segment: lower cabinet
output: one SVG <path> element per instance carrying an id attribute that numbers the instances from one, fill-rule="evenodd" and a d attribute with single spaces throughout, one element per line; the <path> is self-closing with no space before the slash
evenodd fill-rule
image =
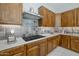
<path id="1" fill-rule="evenodd" d="M 53 37 L 45 38 L 45 39 L 33 42 L 31 42 L 27 44 L 19 46 L 12 48 L 6 50 L 0 51 L 0 56 L 45 56 L 59 45 L 59 42 L 60 36 L 55 36 Z"/>
<path id="2" fill-rule="evenodd" d="M 60 42 L 60 36 L 57 36 L 53 37 L 53 48 L 57 48 L 55 47 L 59 46 Z"/>
<path id="3" fill-rule="evenodd" d="M 27 52 L 26 51 L 28 57 L 29 56 L 39 56 L 40 55 L 39 50 L 40 52 L 39 47 L 38 43 L 39 43 L 37 40 L 36 42 L 34 42 L 26 44 Z"/>
<path id="4" fill-rule="evenodd" d="M 27 56 L 43 56 L 47 55 L 47 39 L 43 39 L 45 40 L 41 40 L 31 43 L 30 43 L 26 45 L 27 49 Z"/>
<path id="5" fill-rule="evenodd" d="M 70 50 L 70 45 L 71 41 L 69 40 L 71 40 L 71 36 L 63 35 L 61 35 L 61 46 L 65 48 L 69 48 Z"/>
<path id="6" fill-rule="evenodd" d="M 77 52 L 79 52 L 79 37 L 73 37 L 75 36 L 71 37 L 71 49 Z"/>
<path id="7" fill-rule="evenodd" d="M 20 46 L 19 46 L 12 48 L 1 51 L 0 52 L 0 56 L 25 56 L 26 55 L 25 51 L 26 53 L 26 49 L 24 45 Z"/>
<path id="8" fill-rule="evenodd" d="M 52 51 L 54 49 L 59 45 L 60 36 L 56 36 L 54 37 L 48 38 L 48 44 L 47 49 L 48 47 L 48 53 Z"/>
<path id="9" fill-rule="evenodd" d="M 28 49 L 27 52 L 27 56 L 39 56 L 39 46 L 35 46 L 33 47 Z"/>
<path id="10" fill-rule="evenodd" d="M 52 51 L 53 49 L 53 37 L 49 38 L 48 39 L 48 43 L 47 41 L 48 45 L 47 43 L 48 47 L 47 45 L 48 50 L 47 48 L 48 52 L 48 53 Z"/>
<path id="11" fill-rule="evenodd" d="M 43 40 L 42 40 L 39 45 L 40 49 L 40 56 L 44 56 L 47 55 L 47 39 Z"/>

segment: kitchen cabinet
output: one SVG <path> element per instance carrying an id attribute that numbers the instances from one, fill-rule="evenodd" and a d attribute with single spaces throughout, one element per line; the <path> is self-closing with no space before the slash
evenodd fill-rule
<path id="1" fill-rule="evenodd" d="M 70 48 L 71 40 L 70 42 L 71 38 L 72 37 L 65 35 L 61 35 L 61 46 L 65 48 L 69 48 L 70 50 Z"/>
<path id="2" fill-rule="evenodd" d="M 20 45 L 22 46 L 19 46 L 8 49 L 1 51 L 0 52 L 0 56 L 25 56 L 26 55 L 25 51 L 26 53 L 26 49 L 24 45 Z"/>
<path id="3" fill-rule="evenodd" d="M 75 51 L 79 52 L 79 37 L 73 37 L 75 36 L 71 37 L 71 49 Z"/>
<path id="4" fill-rule="evenodd" d="M 29 43 L 26 45 L 27 49 L 27 56 L 39 56 L 40 54 L 39 50 L 40 52 L 39 48 L 39 44 L 38 46 L 39 41 L 37 41 L 35 42 Z"/>
<path id="5" fill-rule="evenodd" d="M 57 36 L 53 37 L 53 48 L 57 48 L 55 47 L 59 46 L 60 42 L 60 36 Z"/>
<path id="6" fill-rule="evenodd" d="M 52 51 L 53 49 L 53 40 L 52 42 L 53 38 L 52 37 L 50 38 L 48 38 L 48 44 L 47 49 L 48 47 L 48 53 Z"/>
<path id="7" fill-rule="evenodd" d="M 56 36 L 54 37 L 48 38 L 48 53 L 52 51 L 54 49 L 59 45 L 60 36 Z"/>
<path id="8" fill-rule="evenodd" d="M 0 24 L 7 24 L 20 25 L 21 24 L 22 14 L 22 4 L 20 3 L 0 3 Z"/>
<path id="9" fill-rule="evenodd" d="M 32 48 L 28 49 L 27 54 L 27 56 L 39 56 L 39 46 L 33 46 Z"/>
<path id="10" fill-rule="evenodd" d="M 76 12 L 76 19 L 75 17 L 76 21 L 76 26 L 79 26 L 79 8 L 76 8 L 75 14 Z"/>
<path id="11" fill-rule="evenodd" d="M 27 56 L 40 56 L 38 55 L 43 56 L 47 55 L 47 39 L 43 39 L 45 40 L 41 40 L 27 44 Z"/>
<path id="12" fill-rule="evenodd" d="M 46 8 L 47 7 L 41 6 L 38 10 L 39 14 L 43 16 L 41 20 L 39 21 L 40 25 L 40 26 L 49 27 L 54 27 L 55 25 L 55 13 Z"/>
<path id="13" fill-rule="evenodd" d="M 61 26 L 64 27 L 71 27 L 75 26 L 75 9 L 71 10 L 70 10 L 63 13 L 61 13 Z"/>
<path id="14" fill-rule="evenodd" d="M 47 55 L 47 39 L 43 40 L 42 39 L 39 45 L 40 45 L 40 56 L 44 56 Z"/>

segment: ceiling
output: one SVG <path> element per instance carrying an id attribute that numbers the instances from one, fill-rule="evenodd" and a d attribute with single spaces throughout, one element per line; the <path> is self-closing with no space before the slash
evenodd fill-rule
<path id="1" fill-rule="evenodd" d="M 69 10 L 79 7 L 79 3 L 25 3 L 23 4 L 24 6 L 24 10 L 26 10 L 31 7 L 33 7 L 36 11 L 37 13 L 38 8 L 42 5 L 46 7 L 52 11 L 56 13 L 59 13 Z"/>
<path id="2" fill-rule="evenodd" d="M 45 6 L 56 13 L 59 13 L 69 10 L 79 7 L 79 3 L 47 3 L 49 4 L 45 4 Z M 43 5 L 44 5 L 44 4 L 43 3 Z"/>

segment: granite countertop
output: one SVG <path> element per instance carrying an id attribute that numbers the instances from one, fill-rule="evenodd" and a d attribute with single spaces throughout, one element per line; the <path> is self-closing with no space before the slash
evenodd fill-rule
<path id="1" fill-rule="evenodd" d="M 79 36 L 78 34 L 67 34 L 59 33 L 55 33 L 53 34 L 39 34 L 44 36 L 45 36 L 45 37 L 33 40 L 29 41 L 27 41 L 27 42 L 22 39 L 22 37 L 18 37 L 16 38 L 16 42 L 9 44 L 8 45 L 7 40 L 0 40 L 0 51 L 3 50 L 7 49 L 18 46 L 23 44 L 27 44 L 33 42 L 44 39 L 55 36 L 60 35 L 60 34 L 63 35 L 75 36 Z"/>

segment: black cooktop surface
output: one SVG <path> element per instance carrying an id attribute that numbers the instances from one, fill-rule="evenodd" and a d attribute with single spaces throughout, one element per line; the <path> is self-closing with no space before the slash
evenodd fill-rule
<path id="1" fill-rule="evenodd" d="M 26 41 L 29 41 L 37 39 L 44 37 L 46 36 L 38 35 L 34 35 L 32 36 L 24 37 L 22 38 Z"/>

